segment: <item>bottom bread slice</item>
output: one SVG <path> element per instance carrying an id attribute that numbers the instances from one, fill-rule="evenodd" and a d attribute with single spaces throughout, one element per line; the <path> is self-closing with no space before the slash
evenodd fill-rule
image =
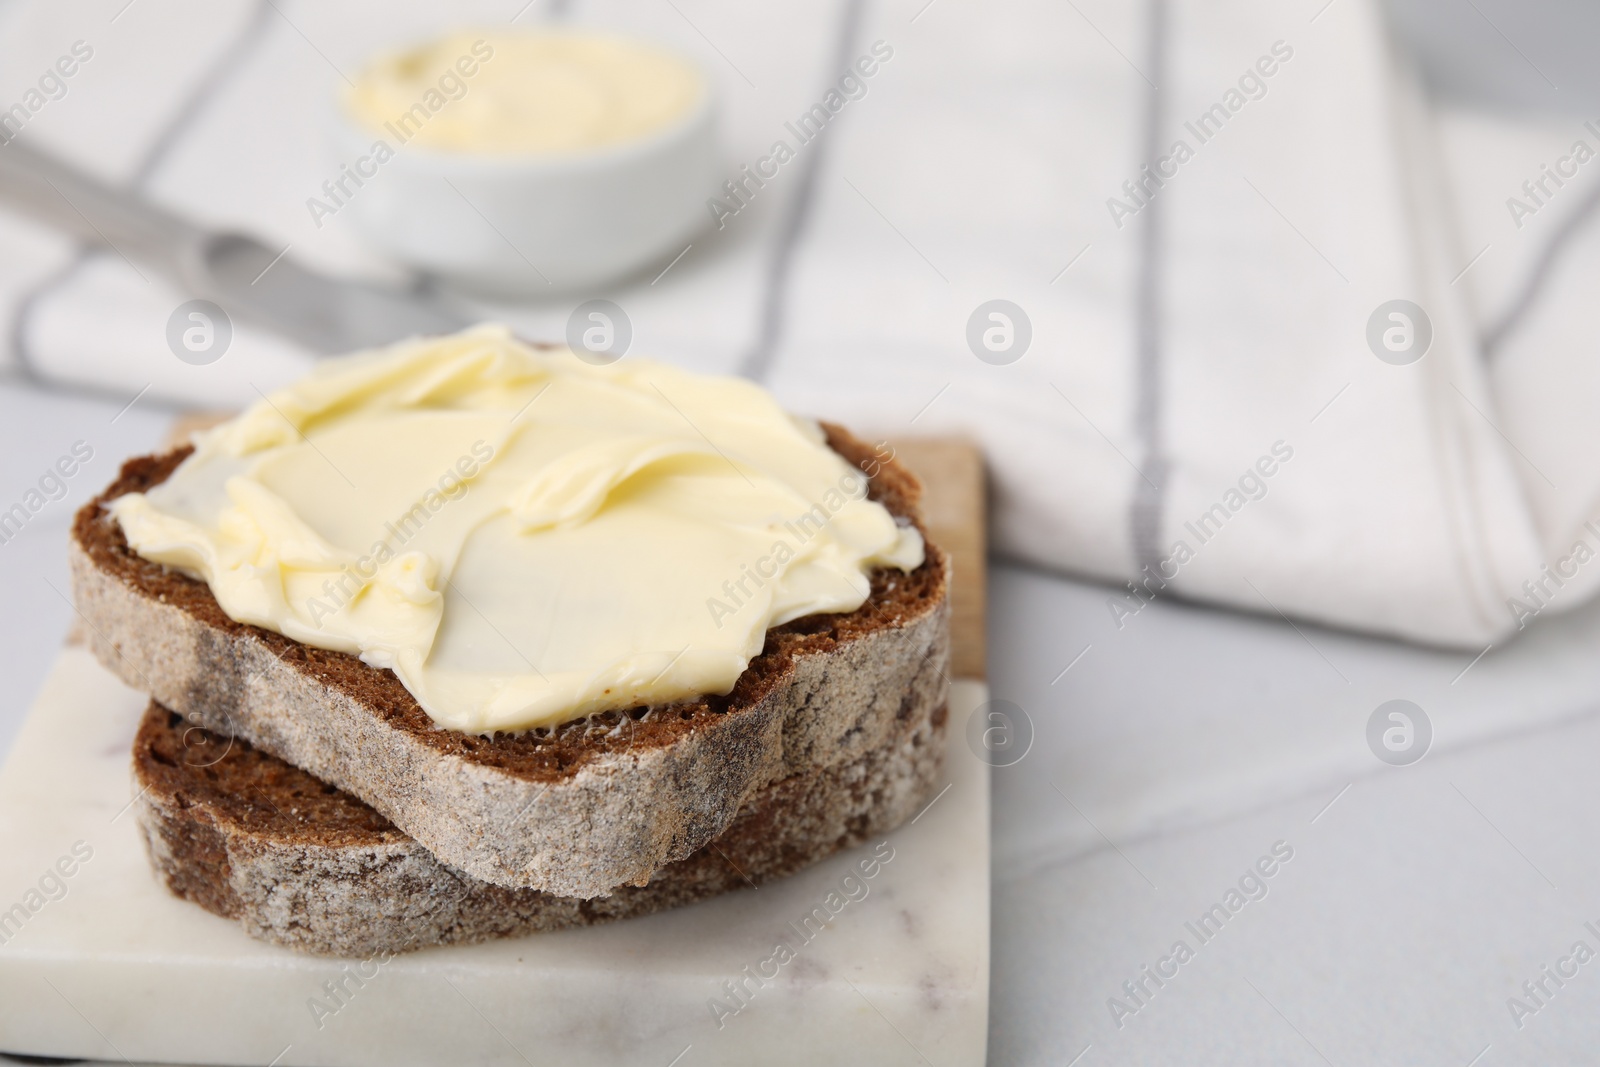
<path id="1" fill-rule="evenodd" d="M 852 762 L 772 783 L 746 803 L 723 834 L 697 851 L 660 869 L 645 886 L 621 886 L 608 896 L 582 899 L 485 883 L 444 864 L 364 802 L 237 738 L 218 737 L 152 701 L 135 739 L 133 755 L 135 806 L 154 869 L 173 893 L 241 924 L 251 936 L 311 953 L 356 958 L 554 930 L 648 914 L 786 876 L 903 823 L 927 797 L 941 762 L 948 710 L 943 704 L 920 716 L 908 712 L 883 743 Z"/>

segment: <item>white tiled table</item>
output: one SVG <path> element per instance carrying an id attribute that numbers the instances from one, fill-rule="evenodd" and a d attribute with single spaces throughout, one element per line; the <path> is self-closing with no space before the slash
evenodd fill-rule
<path id="1" fill-rule="evenodd" d="M 1018 766 L 994 770 L 994 902 L 990 1061 L 997 1065 L 1069 1062 L 1087 1048 L 1080 1063 L 1414 1063 L 1447 1065 L 1585 1062 L 1600 1039 L 1600 960 L 1584 967 L 1518 1029 L 1506 1001 L 1580 939 L 1600 948 L 1583 923 L 1600 920 L 1600 687 L 1595 684 L 1597 612 L 1546 622 L 1523 670 L 1493 667 L 1498 650 L 1452 688 L 1449 679 L 1469 659 L 1305 628 L 1318 653 L 1283 623 L 1158 603 L 1121 634 L 1109 631 L 1103 590 L 1002 565 L 991 584 L 992 690 L 1026 708 L 1035 726 L 1034 748 Z M 168 415 L 134 408 L 111 425 L 117 405 L 37 396 L 0 388 L 0 498 L 12 499 L 74 440 L 95 435 L 96 458 L 65 500 L 51 504 L 0 557 L 7 603 L 0 617 L 0 655 L 11 682 L 0 708 L 0 745 L 6 744 L 57 648 L 71 612 L 43 579 L 66 591 L 61 541 L 74 503 L 110 477 L 113 456 L 150 447 Z M 1248 905 L 1118 1029 L 1106 1002 L 1157 960 L 1276 840 L 1296 850 L 1269 881 L 1267 898 Z M 1412 768 L 1359 762 L 1363 709 L 1395 686 L 1424 698 L 1443 724 L 1437 749 Z M 1514 702 L 1528 725 L 1472 734 L 1473 703 Z M 1190 756 L 1208 730 L 1224 755 L 1212 781 Z M 1328 759 L 1319 765 L 1295 739 L 1325 736 Z M 1281 731 L 1239 730 L 1266 712 L 1284 717 Z M 1087 644 L 1096 647 L 1054 684 L 1059 671 Z M 1354 695 L 1319 656 L 1325 654 L 1360 692 Z M 1144 801 L 1109 792 L 1121 780 Z M 1099 766 L 1130 768 L 1096 778 Z"/>

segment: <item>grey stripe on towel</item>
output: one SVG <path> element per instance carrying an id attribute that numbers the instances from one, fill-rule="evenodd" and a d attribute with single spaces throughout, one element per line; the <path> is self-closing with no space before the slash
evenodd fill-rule
<path id="1" fill-rule="evenodd" d="M 1160 542 L 1164 505 L 1163 495 L 1168 468 L 1163 429 L 1161 257 L 1164 198 L 1157 192 L 1142 211 L 1135 299 L 1136 387 L 1134 426 L 1142 451 L 1142 466 L 1134 484 L 1129 520 L 1131 545 L 1136 569 L 1152 568 L 1163 558 Z M 1168 0 L 1150 0 L 1147 33 L 1147 65 L 1152 80 L 1148 86 L 1141 161 L 1153 161 L 1160 155 L 1160 129 L 1166 104 L 1160 87 L 1167 77 Z"/>

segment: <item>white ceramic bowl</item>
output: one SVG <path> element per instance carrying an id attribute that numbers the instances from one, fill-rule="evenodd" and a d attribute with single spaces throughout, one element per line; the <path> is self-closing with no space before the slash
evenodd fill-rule
<path id="1" fill-rule="evenodd" d="M 403 145 L 369 177 L 338 210 L 347 213 L 369 243 L 392 258 L 462 286 L 493 295 L 534 297 L 595 287 L 676 255 L 710 219 L 706 206 L 720 178 L 713 84 L 701 71 L 702 98 L 675 122 L 642 138 L 586 152 L 554 156 L 478 155 Z M 335 99 L 333 124 L 336 158 L 347 166 L 371 155 L 376 136 L 347 113 L 341 100 Z"/>

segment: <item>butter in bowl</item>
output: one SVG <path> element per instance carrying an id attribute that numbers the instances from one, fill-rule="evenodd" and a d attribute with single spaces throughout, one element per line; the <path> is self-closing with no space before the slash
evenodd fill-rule
<path id="1" fill-rule="evenodd" d="M 704 203 L 717 183 L 716 103 L 710 82 L 696 62 L 657 45 L 596 32 L 466 32 L 381 55 L 366 65 L 341 95 L 334 125 L 339 172 L 309 208 L 320 228 L 332 214 L 348 214 L 369 244 L 400 262 L 468 289 L 502 297 L 553 295 L 609 282 L 679 253 L 706 219 Z"/>

